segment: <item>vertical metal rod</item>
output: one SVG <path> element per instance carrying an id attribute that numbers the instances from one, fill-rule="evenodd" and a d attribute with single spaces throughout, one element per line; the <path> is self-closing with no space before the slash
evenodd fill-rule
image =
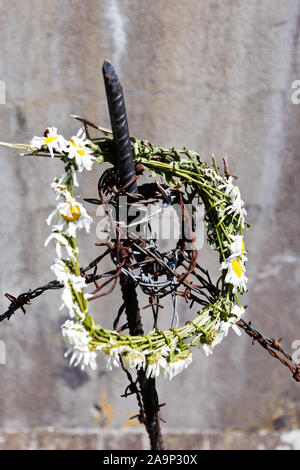
<path id="1" fill-rule="evenodd" d="M 106 60 L 103 65 L 103 73 L 111 123 L 115 145 L 115 149 L 117 160 L 117 166 L 120 172 L 120 178 L 123 187 L 135 178 L 135 172 L 133 158 L 131 147 L 125 104 L 122 87 L 118 77 L 111 63 Z M 133 193 L 137 193 L 137 185 L 134 181 L 127 189 L 128 192 Z"/>
<path id="2" fill-rule="evenodd" d="M 126 190 L 131 193 L 137 193 L 137 184 L 134 180 L 135 172 L 127 119 L 124 97 L 122 88 L 118 77 L 113 67 L 109 61 L 105 61 L 102 69 L 105 85 L 108 105 L 115 146 L 117 168 L 119 169 L 121 182 L 122 186 L 132 182 Z M 140 369 L 137 374 L 141 392 L 146 418 L 145 426 L 149 436 L 152 450 L 164 450 L 163 440 L 160 428 L 159 413 L 159 404 L 158 397 L 155 385 L 155 379 L 151 378 L 147 379 L 144 370 Z M 134 281 L 128 275 L 120 274 L 120 283 L 129 329 L 131 335 L 140 335 L 144 334 L 143 328 Z"/>

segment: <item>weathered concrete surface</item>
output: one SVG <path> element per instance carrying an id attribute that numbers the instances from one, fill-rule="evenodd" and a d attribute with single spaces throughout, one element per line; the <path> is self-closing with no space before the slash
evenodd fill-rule
<path id="1" fill-rule="evenodd" d="M 12 431 L 10 430 L 0 431 L 0 450 L 78 450 L 82 449 L 89 450 L 149 450 L 148 438 L 144 430 L 104 430 L 85 428 L 69 429 L 47 427 L 49 428 L 37 428 L 29 430 Z M 272 432 L 262 429 L 258 432 L 235 431 L 228 429 L 223 432 L 188 430 L 171 430 L 167 428 L 164 433 L 167 450 L 290 450 L 300 450 L 300 430 L 294 430 L 283 432 Z"/>
<path id="2" fill-rule="evenodd" d="M 5 81 L 7 90 L 6 105 L 0 105 L 0 140 L 26 141 L 49 125 L 56 125 L 67 137 L 79 127 L 68 117 L 70 113 L 80 113 L 106 126 L 109 122 L 100 68 L 103 59 L 109 56 L 118 70 L 126 93 L 131 134 L 167 146 L 183 146 L 193 148 L 208 158 L 212 151 L 218 158 L 227 153 L 232 172 L 239 175 L 239 184 L 248 206 L 249 220 L 253 227 L 247 236 L 249 271 L 248 317 L 269 336 L 284 336 L 284 346 L 290 350 L 292 341 L 300 338 L 299 303 L 299 189 L 300 107 L 291 103 L 291 83 L 300 77 L 299 41 L 300 2 L 296 0 L 209 1 L 113 0 L 88 1 L 54 0 L 47 3 L 37 0 L 22 2 L 0 2 L 1 14 L 0 79 Z M 97 374 L 69 368 L 63 356 L 64 348 L 58 328 L 65 318 L 59 310 L 59 294 L 52 292 L 34 301 L 25 318 L 20 312 L 9 322 L 1 323 L 0 338 L 7 343 L 7 366 L 0 365 L 0 426 L 14 430 L 42 426 L 87 428 L 126 429 L 132 422 L 127 419 L 137 412 L 134 398 L 120 399 L 127 382 L 121 372 L 106 373 L 100 364 Z M 261 429 L 295 429 L 300 426 L 299 385 L 293 382 L 286 370 L 257 346 L 251 346 L 246 335 L 239 338 L 232 333 L 208 360 L 195 352 L 193 365 L 183 374 L 171 382 L 158 381 L 161 402 L 168 401 L 163 413 L 169 429 L 224 430 L 229 427 L 245 432 Z M 0 149 L 1 211 L 1 264 L 0 291 L 15 294 L 42 284 L 51 278 L 49 270 L 53 253 L 42 246 L 49 231 L 44 220 L 55 204 L 49 185 L 52 177 L 61 173 L 61 166 L 58 162 L 21 159 L 13 152 Z M 121 296 L 117 293 L 98 304 L 97 319 L 110 328 Z M 82 181 L 91 197 L 96 195 L 97 174 L 84 176 Z M 97 235 L 93 234 L 83 243 L 87 250 L 85 260 L 92 259 L 98 250 L 93 245 Z M 102 412 L 95 412 L 94 403 L 100 403 Z M 1 312 L 8 303 L 1 298 Z M 83 440 L 82 447 L 95 445 Z M 189 318 L 187 313 L 182 316 L 182 322 Z"/>

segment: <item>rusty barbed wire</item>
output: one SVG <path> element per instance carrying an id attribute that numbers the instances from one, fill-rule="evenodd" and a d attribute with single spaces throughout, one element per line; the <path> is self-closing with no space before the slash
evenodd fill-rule
<path id="1" fill-rule="evenodd" d="M 293 379 L 297 382 L 300 382 L 300 367 L 293 361 L 292 357 L 288 353 L 284 351 L 280 345 L 282 338 L 276 340 L 273 338 L 267 338 L 249 323 L 248 323 L 243 320 L 238 320 L 237 324 L 242 330 L 252 338 L 253 342 L 256 341 L 274 358 L 278 359 L 279 361 L 291 371 Z"/>
<path id="2" fill-rule="evenodd" d="M 110 222 L 113 227 L 113 232 L 116 236 L 115 242 L 110 239 L 104 243 L 96 243 L 96 245 L 106 247 L 105 251 L 94 259 L 85 267 L 81 269 L 81 274 L 85 279 L 87 284 L 94 283 L 95 287 L 93 293 L 95 299 L 111 292 L 115 286 L 118 278 L 122 272 L 133 279 L 137 286 L 139 285 L 145 294 L 148 295 L 149 301 L 142 309 L 151 307 L 154 319 L 154 327 L 156 327 L 159 309 L 163 308 L 160 300 L 169 295 L 183 297 L 190 306 L 195 302 L 203 306 L 212 302 L 219 292 L 212 282 L 207 270 L 203 269 L 195 260 L 191 251 L 185 251 L 183 242 L 179 240 L 175 249 L 160 253 L 151 239 L 147 246 L 144 239 L 127 236 L 121 240 L 121 229 L 110 216 Z M 249 323 L 241 319 L 237 324 L 253 341 L 257 341 L 272 357 L 277 359 L 290 370 L 295 381 L 300 382 L 300 369 L 289 354 L 280 347 L 281 339 L 277 340 L 265 336 Z M 0 315 L 0 322 L 6 319 L 9 320 L 14 313 L 20 309 L 25 313 L 32 300 L 49 290 L 55 290 L 63 288 L 63 284 L 55 280 L 32 290 L 30 289 L 16 297 L 6 292 L 5 296 L 10 302 L 7 311 Z M 86 201 L 95 204 L 103 204 L 105 208 L 109 204 L 117 205 L 119 197 L 127 194 L 127 185 L 117 189 L 116 181 L 118 177 L 117 173 L 109 171 L 101 176 L 98 187 L 99 199 L 86 199 Z M 136 196 L 140 205 L 146 205 L 154 200 L 163 201 L 166 196 L 165 189 L 151 183 L 139 187 L 139 192 Z M 97 273 L 98 265 L 107 255 L 111 256 L 115 268 L 101 274 Z M 124 310 L 124 304 L 122 304 L 114 322 L 114 328 L 120 332 L 129 327 L 127 323 L 118 328 L 118 323 Z M 150 280 L 150 275 L 155 279 L 164 274 L 170 276 L 170 280 L 161 284 Z M 143 277 L 135 274 L 136 269 L 148 276 L 147 283 Z M 101 292 L 103 288 L 112 282 L 112 286 L 107 292 Z M 175 269 L 170 264 L 177 252 Z M 188 278 L 192 276 L 197 279 L 198 284 L 195 284 Z M 182 214 L 184 214 L 184 203 L 180 195 Z M 184 268 L 184 274 L 177 272 L 178 267 Z M 100 286 L 97 281 L 106 278 Z M 182 284 L 183 290 L 179 289 Z"/>
<path id="3" fill-rule="evenodd" d="M 175 249 L 162 253 L 157 248 L 152 239 L 148 243 L 143 239 L 137 237 L 133 238 L 129 235 L 121 239 L 121 229 L 108 212 L 110 223 L 113 228 L 112 232 L 116 237 L 115 241 L 109 239 L 105 242 L 95 244 L 106 248 L 102 254 L 98 256 L 85 267 L 81 269 L 81 274 L 85 279 L 87 284 L 94 283 L 95 287 L 92 300 L 107 294 L 113 290 L 121 273 L 131 278 L 149 298 L 149 302 L 142 309 L 151 307 L 154 320 L 154 328 L 157 324 L 158 312 L 163 306 L 160 300 L 170 295 L 184 298 L 191 308 L 195 302 L 203 306 L 213 302 L 220 292 L 212 282 L 208 272 L 198 264 L 192 250 L 186 252 L 184 240 L 179 240 Z M 246 321 L 241 320 L 236 323 L 253 341 L 257 341 L 272 357 L 277 359 L 290 370 L 295 381 L 300 382 L 300 368 L 293 360 L 290 354 L 284 351 L 280 344 L 282 339 L 268 338 Z M 23 293 L 16 297 L 6 292 L 5 296 L 10 302 L 7 311 L 0 315 L 0 322 L 11 317 L 20 308 L 24 314 L 32 300 L 49 290 L 55 290 L 63 288 L 63 284 L 56 281 L 50 281 L 49 283 Z M 98 187 L 99 199 L 86 199 L 86 201 L 95 204 L 101 204 L 105 207 L 109 204 L 117 205 L 119 197 L 127 194 L 127 186 L 117 188 L 118 175 L 116 171 L 109 171 L 101 176 Z M 139 193 L 135 195 L 139 203 L 146 206 L 154 200 L 163 202 L 170 194 L 164 189 L 153 183 L 139 186 Z M 114 265 L 114 269 L 98 274 L 98 265 L 109 254 Z M 124 304 L 122 304 L 114 322 L 114 329 L 120 332 L 129 327 L 127 322 L 118 328 L 119 319 L 124 312 Z M 184 220 L 184 202 L 179 194 L 182 210 L 182 223 Z M 159 276 L 166 275 L 167 281 L 158 282 Z M 112 284 L 108 291 L 104 292 L 102 290 L 108 284 Z M 197 284 L 193 283 L 190 277 L 197 279 Z M 176 263 L 172 265 L 176 253 Z M 97 283 L 100 279 L 104 280 L 101 284 Z M 184 271 L 178 272 L 180 266 Z M 136 274 L 137 268 L 140 274 Z"/>
<path id="4" fill-rule="evenodd" d="M 65 286 L 57 280 L 54 280 L 42 286 L 27 291 L 22 293 L 17 297 L 7 293 L 3 295 L 11 302 L 7 311 L 0 315 L 0 322 L 6 319 L 9 320 L 14 313 L 19 309 L 21 309 L 25 315 L 26 311 L 25 306 L 30 305 L 32 300 L 45 292 L 49 290 L 54 290 L 63 288 Z M 85 278 L 87 284 L 95 282 L 101 278 L 109 275 L 113 272 L 111 271 L 101 274 L 96 274 L 97 264 L 108 254 L 110 250 L 108 249 L 101 255 L 96 258 L 86 267 L 81 269 L 81 273 Z M 94 270 L 93 274 L 84 274 L 91 269 L 95 269 Z"/>
<path id="5" fill-rule="evenodd" d="M 281 346 L 282 339 L 275 340 L 274 338 L 269 338 L 264 335 L 249 322 L 248 324 L 245 320 L 238 320 L 237 325 L 253 340 L 253 344 L 256 341 L 274 358 L 278 359 L 283 365 L 289 369 L 292 374 L 293 379 L 297 382 L 300 382 L 300 368 L 293 360 L 290 354 L 285 351 Z M 9 320 L 12 315 L 18 310 L 21 309 L 25 315 L 26 312 L 25 307 L 31 304 L 31 300 L 35 299 L 48 290 L 54 290 L 63 288 L 63 285 L 57 281 L 50 281 L 50 282 L 33 290 L 30 290 L 21 294 L 17 298 L 10 294 L 6 293 L 5 296 L 11 303 L 7 311 L 0 315 L 0 322 L 6 319 Z M 106 273 L 97 275 L 98 274 L 86 275 L 86 282 L 89 283 L 101 278 L 101 277 L 112 274 L 112 270 Z M 96 257 L 86 268 L 82 269 L 82 273 L 84 273 L 88 270 L 96 267 L 100 257 Z M 117 329 L 117 322 L 123 310 L 122 311 L 123 306 L 121 306 L 119 310 L 118 315 L 114 323 L 114 328 Z M 119 329 L 120 331 L 124 328 Z"/>
<path id="6" fill-rule="evenodd" d="M 9 320 L 11 316 L 15 313 L 16 310 L 21 309 L 25 315 L 26 312 L 25 305 L 30 305 L 30 301 L 39 296 L 44 292 L 48 290 L 61 288 L 63 285 L 57 281 L 52 281 L 45 285 L 21 294 L 17 297 L 14 297 L 13 295 L 6 293 L 5 296 L 11 303 L 7 311 L 0 315 L 0 322 L 6 319 Z"/>
<path id="7" fill-rule="evenodd" d="M 143 334 L 140 310 L 151 307 L 154 321 L 153 328 L 157 328 L 158 313 L 163 307 L 161 300 L 170 295 L 174 306 L 171 327 L 176 327 L 178 321 L 177 300 L 180 296 L 191 308 L 195 302 L 202 306 L 211 305 L 221 293 L 217 285 L 213 284 L 208 272 L 197 263 L 198 253 L 194 243 L 195 235 L 193 229 L 194 221 L 186 206 L 183 192 L 179 189 L 155 182 L 137 186 L 137 181 L 143 173 L 143 167 L 137 162 L 134 167 L 133 176 L 126 181 L 122 180 L 118 167 L 107 169 L 99 179 L 98 186 L 99 199 L 85 197 L 86 202 L 103 206 L 110 225 L 106 242 L 94 244 L 107 249 L 80 271 L 87 284 L 93 283 L 95 287 L 88 301 L 95 300 L 111 293 L 120 279 L 123 300 L 112 327 L 119 333 L 126 329 L 132 334 Z M 135 205 L 140 209 L 157 202 L 160 206 L 158 213 L 171 205 L 178 204 L 177 214 L 181 227 L 188 227 L 188 238 L 181 232 L 175 247 L 165 252 L 159 251 L 150 223 L 152 216 L 146 216 L 137 222 L 150 233 L 150 238 L 128 234 L 128 228 L 137 223 L 128 218 L 127 225 L 118 219 L 121 196 L 126 196 L 125 210 Z M 130 373 L 124 368 L 120 357 L 122 368 L 126 374 L 129 383 L 123 395 L 124 398 L 135 393 L 139 408 L 139 413 L 131 418 L 136 418 L 145 425 L 150 437 L 152 448 L 164 449 L 160 430 L 160 408 L 165 405 L 159 403 L 155 387 L 155 379 L 147 379 L 143 370 L 137 371 L 137 379 L 134 381 Z M 300 369 L 289 354 L 280 347 L 281 340 L 266 337 L 248 322 L 241 320 L 236 323 L 253 341 L 257 341 L 269 354 L 290 370 L 295 381 L 300 382 Z M 19 308 L 25 313 L 32 300 L 49 290 L 61 289 L 65 286 L 57 281 L 50 281 L 49 283 L 21 294 L 17 298 L 6 292 L 5 296 L 10 302 L 8 310 L 0 316 L 0 322 L 11 317 Z M 131 300 L 136 298 L 135 287 L 139 287 L 148 298 L 148 303 L 141 308 Z M 98 265 L 106 256 L 110 257 L 114 269 L 98 274 Z M 125 313 L 128 320 L 120 327 L 118 326 L 121 316 Z M 116 209 L 116 220 L 114 220 L 110 205 Z M 192 249 L 187 249 L 187 240 L 192 241 Z M 135 312 L 132 318 L 128 314 L 129 309 Z M 225 161 L 226 174 L 230 174 L 228 167 Z M 136 192 L 132 193 L 132 187 L 136 188 Z"/>

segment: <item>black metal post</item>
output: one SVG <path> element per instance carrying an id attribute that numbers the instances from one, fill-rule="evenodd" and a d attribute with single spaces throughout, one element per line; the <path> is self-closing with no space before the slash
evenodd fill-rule
<path id="1" fill-rule="evenodd" d="M 120 177 L 122 185 L 124 186 L 134 180 L 135 174 L 134 165 L 128 126 L 125 104 L 122 87 L 118 77 L 113 67 L 110 62 L 106 60 L 103 65 L 103 73 L 111 123 L 115 145 L 115 149 L 117 160 L 117 166 L 120 172 Z M 128 192 L 133 193 L 137 192 L 137 183 L 133 181 L 127 189 Z"/>
<path id="2" fill-rule="evenodd" d="M 131 182 L 126 190 L 131 193 L 137 193 L 137 185 L 134 180 L 135 176 L 135 172 L 127 119 L 125 104 L 122 87 L 115 71 L 113 67 L 109 61 L 105 61 L 102 68 L 106 92 L 115 147 L 117 168 L 119 169 L 122 187 Z M 152 450 L 163 450 L 164 446 L 160 428 L 159 413 L 159 404 L 158 397 L 155 385 L 155 379 L 147 379 L 144 370 L 140 369 L 137 374 L 141 392 L 146 419 L 145 426 L 149 436 Z M 131 335 L 140 335 L 144 334 L 138 301 L 134 282 L 128 275 L 120 274 L 120 283 L 129 329 Z"/>

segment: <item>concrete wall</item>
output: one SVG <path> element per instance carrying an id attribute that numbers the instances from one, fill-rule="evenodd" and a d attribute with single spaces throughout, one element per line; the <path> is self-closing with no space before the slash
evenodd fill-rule
<path id="1" fill-rule="evenodd" d="M 100 67 L 105 58 L 110 58 L 117 69 L 125 90 L 131 134 L 165 146 L 184 146 L 198 150 L 207 160 L 212 152 L 220 159 L 226 153 L 233 174 L 239 175 L 239 185 L 247 205 L 251 230 L 247 235 L 249 286 L 247 318 L 267 335 L 284 338 L 284 346 L 290 351 L 292 341 L 300 339 L 299 302 L 299 189 L 300 107 L 291 103 L 291 83 L 300 77 L 300 0 L 210 0 L 151 0 L 53 0 L 49 2 L 38 0 L 0 2 L 1 16 L 0 77 L 6 84 L 6 105 L 0 105 L 0 140 L 25 142 L 49 125 L 56 125 L 66 137 L 79 128 L 69 114 L 78 113 L 109 127 L 108 114 Z M 0 339 L 6 341 L 7 365 L 0 365 L 0 428 L 13 432 L 45 427 L 83 429 L 126 430 L 133 423 L 127 419 L 138 409 L 134 398 L 119 398 L 126 385 L 125 377 L 118 369 L 108 374 L 101 363 L 96 373 L 70 368 L 63 356 L 65 348 L 58 329 L 65 317 L 58 310 L 60 300 L 58 292 L 50 292 L 35 300 L 25 316 L 19 312 L 11 320 L 0 324 Z M 166 427 L 177 432 L 186 429 L 222 433 L 231 429 L 248 432 L 298 429 L 300 424 L 299 387 L 284 368 L 244 335 L 240 338 L 232 333 L 209 359 L 196 352 L 192 366 L 172 382 L 158 381 L 159 400 L 168 404 L 163 410 Z M 1 257 L 0 292 L 16 294 L 52 279 L 49 269 L 53 253 L 42 246 L 49 230 L 44 220 L 54 207 L 54 199 L 49 184 L 53 176 L 62 173 L 60 162 L 20 158 L 16 152 L 0 149 L 1 217 L 0 240 Z M 121 294 L 117 292 L 95 305 L 97 319 L 110 328 Z M 82 188 L 88 188 L 85 195 L 96 196 L 97 173 L 82 178 Z M 97 255 L 94 232 L 84 243 L 86 261 Z M 1 313 L 8 303 L 3 296 L 0 301 Z M 95 410 L 94 403 L 100 404 L 101 412 Z M 181 322 L 189 318 L 184 313 Z"/>

